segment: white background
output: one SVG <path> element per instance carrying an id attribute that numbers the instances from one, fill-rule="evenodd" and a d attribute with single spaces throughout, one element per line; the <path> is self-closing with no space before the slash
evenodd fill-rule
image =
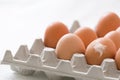
<path id="1" fill-rule="evenodd" d="M 60 21 L 67 25 L 68 27 L 69 28 L 70 28 L 74 20 L 78 20 L 80 24 L 82 27 L 86 26 L 90 27 L 94 29 L 100 17 L 109 12 L 114 12 L 120 16 L 120 0 L 0 0 L 0 60 L 2 60 L 5 50 L 9 49 L 10 50 L 11 50 L 14 55 L 15 53 L 19 47 L 19 46 L 23 44 L 28 45 L 28 49 L 29 48 L 32 46 L 33 42 L 36 38 L 43 38 L 45 29 L 48 25 L 56 21 Z M 0 80 L 40 80 L 40 77 L 30 76 L 23 76 L 16 74 L 8 68 L 10 67 L 8 66 L 0 65 Z M 43 80 L 42 77 L 41 80 Z"/>

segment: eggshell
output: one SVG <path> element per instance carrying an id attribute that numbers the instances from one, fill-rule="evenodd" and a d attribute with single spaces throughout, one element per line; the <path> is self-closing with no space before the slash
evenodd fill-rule
<path id="1" fill-rule="evenodd" d="M 114 43 L 116 47 L 117 51 L 120 47 L 120 33 L 116 31 L 111 31 L 104 36 L 105 37 L 110 38 Z"/>
<path id="2" fill-rule="evenodd" d="M 107 33 L 113 30 L 116 30 L 120 25 L 120 20 L 118 15 L 112 12 L 109 13 L 101 18 L 96 27 L 96 30 L 98 37 L 102 37 Z"/>
<path id="3" fill-rule="evenodd" d="M 88 27 L 82 27 L 78 29 L 74 32 L 79 38 L 81 38 L 85 46 L 85 49 L 87 47 L 89 43 L 96 39 L 97 39 L 97 35 L 95 31 Z"/>
<path id="4" fill-rule="evenodd" d="M 120 70 L 120 48 L 119 48 L 115 56 L 115 61 L 118 69 Z"/>
<path id="5" fill-rule="evenodd" d="M 107 38 L 99 38 L 95 40 L 90 43 L 87 48 L 85 54 L 86 59 L 88 64 L 95 65 L 100 65 L 105 58 L 114 58 L 115 57 L 116 49 L 115 45 L 111 39 Z"/>
<path id="6" fill-rule="evenodd" d="M 67 27 L 65 27 L 67 26 L 60 22 L 56 22 L 52 24 L 53 25 L 48 26 L 45 32 L 44 37 L 44 42 L 45 46 L 53 48 L 56 48 L 57 43 L 60 38 L 64 35 L 68 33 L 69 33 L 69 31 Z"/>
<path id="7" fill-rule="evenodd" d="M 76 53 L 84 53 L 85 51 L 85 47 L 82 41 L 77 35 L 70 33 L 65 35 L 58 41 L 56 48 L 55 52 L 56 52 L 58 58 L 66 60 L 70 60 L 73 54 Z"/>

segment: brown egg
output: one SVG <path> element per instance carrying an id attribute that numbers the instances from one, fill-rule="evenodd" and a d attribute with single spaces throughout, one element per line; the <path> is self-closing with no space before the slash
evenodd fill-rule
<path id="1" fill-rule="evenodd" d="M 67 27 L 65 27 L 67 26 L 60 22 L 56 22 L 52 24 L 53 25 L 48 26 L 45 32 L 44 38 L 44 42 L 45 46 L 53 48 L 56 48 L 57 43 L 60 38 L 64 35 L 68 33 L 69 33 L 69 31 Z"/>
<path id="2" fill-rule="evenodd" d="M 70 60 L 72 57 L 74 53 L 84 53 L 85 51 L 85 47 L 82 41 L 77 35 L 70 33 L 65 35 L 58 41 L 56 48 L 56 50 L 55 51 L 58 58 L 66 60 Z"/>
<path id="3" fill-rule="evenodd" d="M 95 65 L 100 65 L 105 58 L 114 58 L 115 57 L 116 49 L 115 45 L 111 39 L 107 38 L 99 38 L 91 42 L 88 46 L 86 50 L 85 56 L 88 64 Z"/>
<path id="4" fill-rule="evenodd" d="M 115 61 L 118 69 L 120 70 L 120 48 L 119 48 L 115 56 Z"/>
<path id="5" fill-rule="evenodd" d="M 96 27 L 96 30 L 98 37 L 102 37 L 107 33 L 113 30 L 116 30 L 120 25 L 120 21 L 119 16 L 116 16 L 118 15 L 112 12 L 111 12 L 101 18 Z"/>
<path id="6" fill-rule="evenodd" d="M 97 35 L 96 32 L 94 32 L 91 28 L 87 27 L 83 27 L 78 29 L 74 32 L 79 38 L 81 38 L 85 46 L 85 49 L 89 44 L 89 43 L 96 39 L 97 39 Z"/>
<path id="7" fill-rule="evenodd" d="M 120 33 L 116 31 L 111 31 L 104 36 L 105 37 L 110 38 L 114 43 L 116 47 L 117 51 L 120 47 Z"/>

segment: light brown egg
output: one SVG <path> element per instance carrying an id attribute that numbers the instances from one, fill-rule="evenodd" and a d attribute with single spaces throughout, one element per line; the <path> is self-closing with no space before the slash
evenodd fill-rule
<path id="1" fill-rule="evenodd" d="M 116 30 L 116 31 L 120 33 L 120 28 L 119 26 Z"/>
<path id="2" fill-rule="evenodd" d="M 82 27 L 78 29 L 74 32 L 80 39 L 82 39 L 83 42 L 85 46 L 85 49 L 89 44 L 89 43 L 96 39 L 97 39 L 97 35 L 95 31 L 88 27 Z"/>
<path id="3" fill-rule="evenodd" d="M 96 32 L 98 36 L 98 37 L 102 37 L 107 33 L 113 30 L 116 30 L 120 25 L 120 20 L 118 15 L 112 12 L 109 13 L 101 18 L 96 27 Z"/>
<path id="4" fill-rule="evenodd" d="M 69 31 L 65 24 L 64 24 L 60 22 L 56 22 L 52 24 L 53 25 L 48 26 L 45 32 L 44 37 L 44 42 L 45 46 L 53 48 L 56 48 L 57 43 L 60 38 L 64 35 L 68 33 L 69 33 Z"/>
<path id="5" fill-rule="evenodd" d="M 55 51 L 58 58 L 66 60 L 70 60 L 72 57 L 74 53 L 84 53 L 85 51 L 85 47 L 82 41 L 77 35 L 70 33 L 65 35 L 58 41 L 56 48 L 56 50 Z"/>
<path id="6" fill-rule="evenodd" d="M 118 69 L 120 70 L 120 48 L 119 48 L 115 56 L 115 61 Z"/>
<path id="7" fill-rule="evenodd" d="M 120 33 L 116 31 L 111 31 L 104 36 L 105 37 L 110 38 L 114 43 L 116 47 L 117 51 L 120 47 Z"/>
<path id="8" fill-rule="evenodd" d="M 107 38 L 99 38 L 95 40 L 90 43 L 87 48 L 85 54 L 86 59 L 88 64 L 95 65 L 100 65 L 105 58 L 114 58 L 115 57 L 116 49 L 115 45 L 111 39 Z"/>

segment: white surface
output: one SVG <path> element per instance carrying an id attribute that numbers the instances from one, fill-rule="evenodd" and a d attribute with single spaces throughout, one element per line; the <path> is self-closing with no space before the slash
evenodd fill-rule
<path id="1" fill-rule="evenodd" d="M 11 53 L 15 53 L 21 44 L 27 44 L 29 49 L 36 38 L 39 38 L 44 36 L 44 32 L 46 27 L 53 22 L 57 21 L 61 21 L 65 23 L 68 27 L 69 29 L 75 19 L 79 21 L 81 26 L 88 26 L 92 28 L 94 28 L 97 22 L 101 16 L 108 12 L 112 11 L 120 15 L 120 0 L 57 0 L 59 1 L 55 0 L 0 0 L 0 43 L 0 60 L 1 60 L 3 56 L 6 49 L 9 49 L 13 52 Z M 23 76 L 14 74 L 9 68 L 10 67 L 6 66 L 0 65 L 0 76 L 1 76 L 0 80 L 17 80 L 15 79 L 20 80 L 40 80 L 40 78 L 29 76 Z"/>
<path id="2" fill-rule="evenodd" d="M 45 75 L 41 72 L 34 74 L 36 75 L 28 76 L 24 76 L 10 70 L 9 67 L 11 66 L 6 66 L 0 65 L 0 77 L 1 75 L 0 80 L 49 80 L 45 77 L 47 76 Z"/>

